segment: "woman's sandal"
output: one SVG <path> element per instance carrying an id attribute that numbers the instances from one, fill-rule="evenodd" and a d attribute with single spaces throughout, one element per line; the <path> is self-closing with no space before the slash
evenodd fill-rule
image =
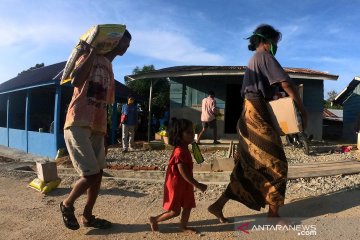
<path id="1" fill-rule="evenodd" d="M 106 229 L 111 228 L 112 224 L 112 223 L 104 219 L 97 218 L 93 215 L 90 215 L 92 216 L 88 219 L 84 218 L 83 216 L 83 225 L 86 227 L 91 227 L 101 229 Z M 86 221 L 84 221 L 84 219 L 86 219 Z"/>
<path id="2" fill-rule="evenodd" d="M 62 214 L 63 221 L 66 227 L 72 230 L 77 230 L 81 227 L 80 226 L 74 214 L 75 210 L 75 208 L 73 207 L 65 207 L 65 204 L 64 206 L 62 201 L 59 206 L 60 206 L 60 210 Z"/>

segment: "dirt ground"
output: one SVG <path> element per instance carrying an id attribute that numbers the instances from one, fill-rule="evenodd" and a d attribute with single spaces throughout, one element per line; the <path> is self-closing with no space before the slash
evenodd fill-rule
<path id="1" fill-rule="evenodd" d="M 136 187 L 138 183 L 107 179 L 103 182 L 101 192 L 94 213 L 113 222 L 113 227 L 108 230 L 91 229 L 82 227 L 76 231 L 67 230 L 63 225 L 58 205 L 70 191 L 76 177 L 64 177 L 60 187 L 49 194 L 44 195 L 26 186 L 30 181 L 35 178 L 35 174 L 3 171 L 0 163 L 0 239 L 137 239 L 267 239 L 360 239 L 360 189 L 336 192 L 331 194 L 303 199 L 288 198 L 286 204 L 281 210 L 281 214 L 300 227 L 315 226 L 316 236 L 303 236 L 298 234 L 310 234 L 314 235 L 314 231 L 288 230 L 259 230 L 243 231 L 237 230 L 238 227 L 249 222 L 260 224 L 265 217 L 266 209 L 261 212 L 253 211 L 231 200 L 225 207 L 224 214 L 229 217 L 232 223 L 226 224 L 220 224 L 206 210 L 213 200 L 203 199 L 197 202 L 197 206 L 193 211 L 190 218 L 190 225 L 198 230 L 200 234 L 183 234 L 177 230 L 179 218 L 160 224 L 160 233 L 152 233 L 148 224 L 148 216 L 162 213 L 162 184 L 149 185 L 149 189 Z M 75 205 L 77 217 L 79 218 L 86 198 L 82 196 Z"/>

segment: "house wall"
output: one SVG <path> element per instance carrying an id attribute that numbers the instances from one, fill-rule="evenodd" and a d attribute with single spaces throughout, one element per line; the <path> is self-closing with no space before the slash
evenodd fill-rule
<path id="1" fill-rule="evenodd" d="M 8 129 L 6 128 L 0 127 L 0 145 L 7 146 L 8 144 Z"/>
<path id="2" fill-rule="evenodd" d="M 9 94 L 10 98 L 10 107 L 9 112 L 11 121 L 9 123 L 9 128 L 24 130 L 25 128 L 25 120 L 26 100 L 26 91 L 18 91 L 20 92 L 15 92 L 11 94 Z"/>
<path id="3" fill-rule="evenodd" d="M 323 124 L 323 110 L 324 88 L 324 83 L 322 80 L 300 79 L 293 79 L 294 83 L 297 85 L 303 84 L 303 103 L 308 113 L 308 125 L 306 131 L 309 135 L 312 134 L 316 140 L 322 140 L 323 130 L 322 126 Z"/>
<path id="4" fill-rule="evenodd" d="M 350 96 L 343 104 L 343 138 L 346 140 L 353 141 L 351 142 L 356 142 L 357 137 L 355 133 L 356 129 L 355 130 L 355 125 L 357 118 L 357 116 L 360 112 L 360 96 L 355 90 Z"/>
<path id="5" fill-rule="evenodd" d="M 7 126 L 7 103 L 8 95 L 6 94 L 2 94 L 4 95 L 0 95 L 0 128 L 6 128 Z"/>
<path id="6" fill-rule="evenodd" d="M 7 119 L 7 103 L 8 95 L 6 94 L 2 94 L 4 95 L 0 95 L 0 145 L 8 146 L 8 138 Z"/>
<path id="7" fill-rule="evenodd" d="M 3 114 L 4 104 L 6 110 L 7 102 L 7 96 L 9 96 L 9 114 L 5 111 L 5 119 L 9 118 L 9 128 L 0 126 L 0 144 L 5 146 L 48 157 L 55 158 L 57 146 L 55 133 L 38 132 L 40 127 L 45 131 L 50 131 L 48 126 L 54 118 L 55 98 L 54 88 L 41 88 L 29 90 L 29 95 L 28 102 L 26 91 L 17 91 L 6 94 L 0 94 L 0 110 Z M 32 129 L 26 128 L 26 123 L 27 122 L 30 127 L 35 123 L 41 123 L 42 124 Z M 28 104 L 28 111 L 29 113 L 27 121 L 26 120 L 26 116 L 27 102 Z M 40 114 L 42 116 L 36 116 Z"/>
<path id="8" fill-rule="evenodd" d="M 226 78 L 221 76 L 219 77 L 210 76 L 205 78 L 182 78 L 170 81 L 170 117 L 186 118 L 192 121 L 196 126 L 196 132 L 201 131 L 201 105 L 202 99 L 208 96 L 208 91 L 213 90 L 215 93 L 215 99 L 217 103 L 217 106 L 222 116 L 217 117 L 217 129 L 219 138 L 224 137 L 225 121 L 225 111 L 226 89 L 227 84 L 241 84 L 242 78 L 236 77 L 237 78 L 231 77 Z M 212 138 L 213 134 L 210 128 L 204 135 L 204 138 Z"/>
<path id="9" fill-rule="evenodd" d="M 341 121 L 337 121 L 324 119 L 323 122 L 323 139 L 332 140 L 338 140 L 342 138 L 343 130 L 343 122 Z"/>
<path id="10" fill-rule="evenodd" d="M 171 79 L 170 84 L 170 117 L 186 118 L 194 122 L 197 126 L 197 128 L 201 128 L 201 123 L 200 119 L 201 113 L 201 100 L 206 97 L 209 90 L 214 90 L 216 97 L 217 105 L 220 109 L 221 113 L 224 114 L 226 105 L 226 88 L 228 84 L 241 84 L 242 80 L 242 76 L 231 77 L 222 76 L 218 77 L 214 76 L 209 76 L 201 78 L 181 78 Z M 322 80 L 300 79 L 293 79 L 294 83 L 298 85 L 303 84 L 303 101 L 309 116 L 306 132 L 313 135 L 315 139 L 319 140 L 322 139 L 323 111 L 324 84 Z M 227 136 L 224 131 L 225 127 L 225 121 L 226 115 L 224 115 L 218 119 L 218 123 L 217 124 L 219 137 Z M 212 132 L 208 130 L 204 136 L 207 138 L 212 137 Z M 242 108 L 241 103 L 239 103 L 239 108 Z"/>
<path id="11" fill-rule="evenodd" d="M 28 131 L 28 152 L 48 157 L 53 158 L 56 156 L 55 145 L 55 141 L 54 134 L 43 132 Z M 44 146 L 44 143 L 46 143 L 46 146 Z"/>

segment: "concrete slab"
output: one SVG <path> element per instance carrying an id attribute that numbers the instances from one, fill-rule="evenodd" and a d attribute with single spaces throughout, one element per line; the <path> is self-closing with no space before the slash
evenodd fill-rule
<path id="1" fill-rule="evenodd" d="M 215 159 L 212 163 L 212 171 L 216 172 L 219 171 L 232 171 L 235 165 L 234 163 L 234 159 L 232 158 L 223 158 L 221 159 Z"/>
<path id="2" fill-rule="evenodd" d="M 210 172 L 212 167 L 212 164 L 206 163 L 198 164 L 194 163 L 194 166 L 193 171 L 196 172 Z"/>
<path id="3" fill-rule="evenodd" d="M 11 148 L 1 145 L 0 146 L 0 156 L 1 156 L 24 162 L 34 162 L 48 160 L 53 161 L 55 160 L 47 157 L 46 157 L 25 152 L 17 149 Z"/>

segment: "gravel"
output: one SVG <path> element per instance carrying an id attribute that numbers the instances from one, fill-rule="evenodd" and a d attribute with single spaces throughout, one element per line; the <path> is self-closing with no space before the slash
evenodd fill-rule
<path id="1" fill-rule="evenodd" d="M 339 175 L 335 176 L 289 180 L 287 183 L 287 189 L 286 196 L 288 200 L 298 199 L 332 193 L 338 191 L 355 189 L 360 187 L 360 174 L 354 174 L 350 175 Z M 171 154 L 173 150 L 157 150 L 147 151 L 139 150 L 123 153 L 120 148 L 110 148 L 107 157 L 108 164 L 116 164 L 136 166 L 157 166 L 160 170 L 164 170 Z M 360 159 L 360 153 L 354 149 L 348 153 L 341 153 L 341 145 L 318 144 L 312 147 L 312 151 L 310 156 L 305 155 L 301 149 L 294 149 L 288 146 L 285 146 L 286 155 L 290 164 L 296 164 L 314 162 L 339 161 L 350 159 Z M 137 181 L 130 181 L 110 179 L 105 179 L 103 183 L 102 187 L 108 191 L 112 191 L 120 193 L 127 193 L 152 195 L 161 196 L 163 192 L 163 183 L 153 183 Z M 195 190 L 196 199 L 199 201 L 206 200 L 215 200 L 226 189 L 226 184 L 210 184 L 205 194 Z M 211 162 L 213 159 L 226 157 L 228 148 L 226 147 L 221 148 L 219 147 L 212 149 L 201 145 L 202 152 L 206 162 Z M 5 171 L 1 169 L 1 165 L 11 160 L 0 157 L 0 176 L 11 176 L 17 178 L 28 178 L 29 182 L 34 178 L 35 173 L 28 173 L 12 171 Z M 61 186 L 66 187 L 71 187 L 78 177 L 75 176 L 67 176 L 62 178 Z"/>
<path id="2" fill-rule="evenodd" d="M 287 183 L 287 189 L 286 196 L 288 200 L 294 199 L 298 199 L 332 193 L 338 191 L 355 189 L 360 187 L 360 174 L 354 174 L 352 175 L 339 175 L 335 176 L 289 180 Z M 310 155 L 305 155 L 302 149 L 293 148 L 292 146 L 285 146 L 284 148 L 289 164 L 298 164 L 315 162 L 342 161 L 352 159 L 360 159 L 360 151 L 354 150 L 347 153 L 341 153 L 341 149 L 342 145 L 329 144 L 323 143 L 315 143 L 311 148 Z M 172 151 L 170 150 L 144 151 L 135 151 L 126 153 L 122 153 L 120 148 L 113 148 L 109 150 L 107 157 L 110 164 L 117 164 L 145 166 L 158 166 L 160 170 L 164 170 L 166 166 Z M 223 158 L 227 156 L 228 147 L 216 147 L 212 151 L 210 147 L 200 146 L 206 163 L 218 158 Z M 205 194 L 198 191 L 195 192 L 196 197 L 199 201 L 207 199 L 214 200 L 219 197 L 221 193 L 225 190 L 226 184 L 224 185 L 209 185 L 208 189 Z M 148 184 L 139 182 L 136 187 L 144 190 L 146 194 L 162 194 L 163 188 L 163 184 L 155 183 Z M 123 187 L 132 191 L 135 185 L 130 182 L 122 181 Z"/>
<path id="3" fill-rule="evenodd" d="M 172 152 L 172 150 L 152 150 L 152 151 L 136 149 L 134 151 L 130 151 L 126 153 L 123 153 L 121 148 L 109 148 L 107 156 L 107 161 L 109 165 L 119 164 L 123 165 L 138 166 L 157 166 L 161 170 L 165 170 Z M 225 158 L 227 153 L 227 148 L 216 148 L 212 150 L 208 148 L 203 147 L 202 150 L 203 156 L 205 160 L 205 163 L 209 163 L 217 158 Z"/>
<path id="4" fill-rule="evenodd" d="M 315 162 L 338 161 L 353 159 L 360 159 L 360 152 L 354 150 L 347 153 L 341 153 L 341 145 L 329 145 L 316 143 L 318 144 L 311 147 L 310 155 L 305 155 L 302 149 L 294 148 L 290 146 L 285 146 L 284 148 L 289 164 L 294 164 Z M 107 156 L 107 160 L 109 164 L 118 164 L 134 166 L 157 166 L 161 170 L 165 170 L 170 156 L 173 150 L 160 150 L 146 151 L 137 149 L 126 153 L 123 153 L 121 148 L 109 148 Z M 224 158 L 227 156 L 228 146 L 212 148 L 207 146 L 200 146 L 203 155 L 206 163 L 210 163 L 215 159 L 220 158 Z"/>

